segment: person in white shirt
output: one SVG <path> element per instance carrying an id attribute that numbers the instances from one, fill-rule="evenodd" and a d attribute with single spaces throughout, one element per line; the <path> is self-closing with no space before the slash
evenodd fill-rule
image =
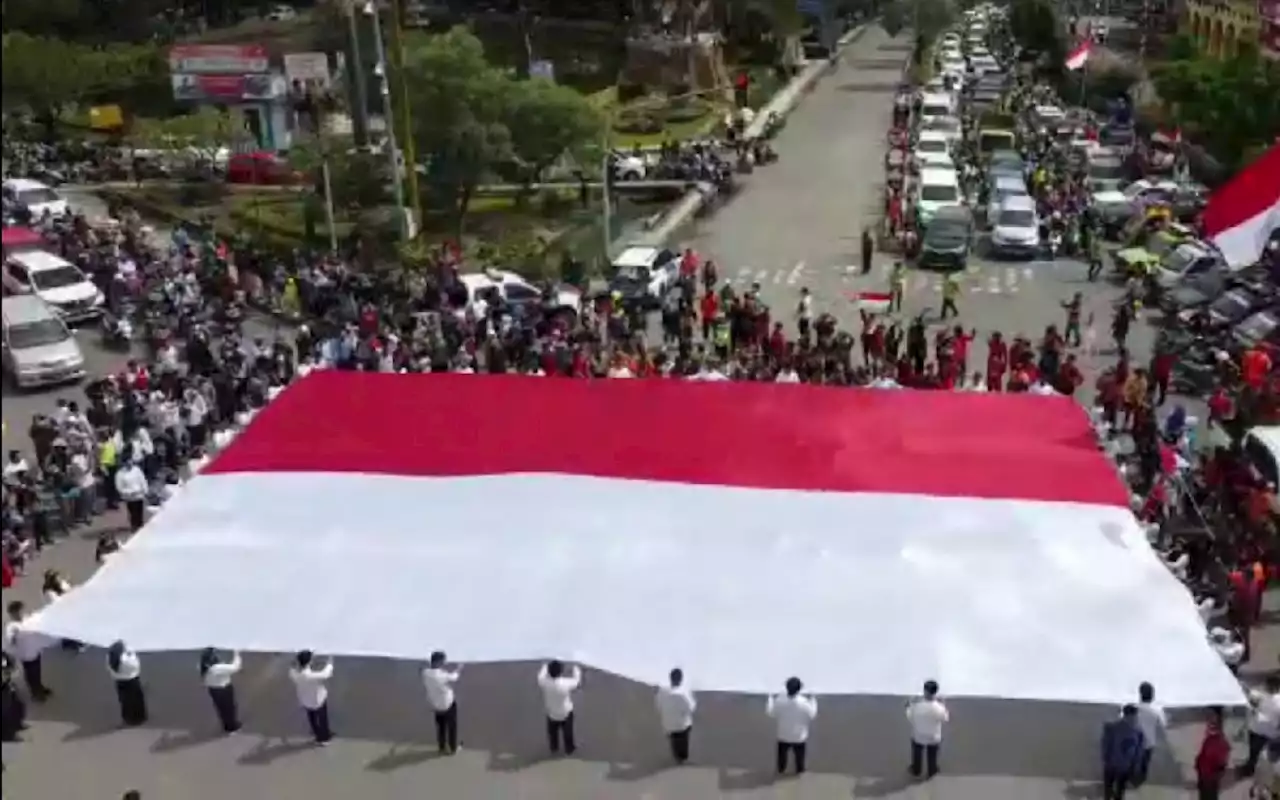
<path id="1" fill-rule="evenodd" d="M 9 618 L 4 630 L 4 651 L 21 664 L 23 677 L 33 700 L 39 704 L 47 699 L 53 694 L 44 684 L 42 678 L 42 652 L 45 642 L 40 636 L 29 631 L 24 627 L 25 603 L 16 600 L 8 603 L 7 610 Z"/>
<path id="2" fill-rule="evenodd" d="M 202 682 L 208 691 L 223 731 L 228 734 L 238 731 L 241 726 L 239 719 L 233 678 L 242 669 L 242 661 L 238 652 L 232 652 L 230 660 L 220 660 L 216 648 L 208 647 L 201 652 L 199 663 L 200 674 Z"/>
<path id="3" fill-rule="evenodd" d="M 911 761 L 909 769 L 911 776 L 918 778 L 923 775 L 927 780 L 938 773 L 938 758 L 944 725 L 949 721 L 949 714 L 945 704 L 938 698 L 939 686 L 935 680 L 927 680 L 923 686 L 923 695 L 909 702 L 905 713 L 911 729 Z"/>
<path id="4" fill-rule="evenodd" d="M 788 366 L 781 369 L 775 379 L 775 383 L 780 383 L 795 384 L 800 383 L 800 377 L 794 368 Z"/>
<path id="5" fill-rule="evenodd" d="M 1280 739 L 1280 677 L 1272 675 L 1266 679 L 1263 690 L 1250 692 L 1249 699 L 1250 709 L 1247 726 L 1248 736 L 1248 752 L 1246 761 L 1239 766 L 1238 773 L 1241 777 L 1250 777 L 1256 771 L 1259 760 L 1269 743 Z"/>
<path id="6" fill-rule="evenodd" d="M 1209 631 L 1210 644 L 1218 653 L 1233 674 L 1237 672 L 1243 660 L 1245 652 L 1245 645 L 1231 631 L 1221 627 L 1215 627 Z"/>
<path id="7" fill-rule="evenodd" d="M 1166 732 L 1168 723 L 1166 714 L 1162 706 L 1155 701 L 1155 691 L 1153 685 L 1148 682 L 1142 682 L 1139 687 L 1139 699 L 1137 719 L 1144 738 L 1144 749 L 1132 782 L 1133 788 L 1138 789 L 1147 779 L 1155 748 Z"/>
<path id="8" fill-rule="evenodd" d="M 146 724 L 148 717 L 145 695 L 140 677 L 141 669 L 138 657 L 133 651 L 129 650 L 123 641 L 117 640 L 108 648 L 107 659 L 108 671 L 114 682 L 120 707 L 123 724 L 127 727 L 135 727 Z"/>
<path id="9" fill-rule="evenodd" d="M 807 287 L 801 289 L 796 314 L 800 339 L 809 339 L 809 334 L 813 319 L 813 304 L 812 297 Z"/>
<path id="10" fill-rule="evenodd" d="M 51 604 L 72 590 L 71 584 L 56 570 L 50 569 L 45 571 L 43 578 L 42 591 L 47 604 Z M 63 639 L 60 644 L 63 650 L 78 653 L 84 650 L 84 643 L 71 639 Z"/>
<path id="11" fill-rule="evenodd" d="M 145 519 L 146 498 L 149 487 L 146 476 L 136 460 L 131 458 L 125 461 L 116 474 L 114 480 L 116 491 L 125 504 L 131 531 L 136 532 L 143 526 Z"/>
<path id="12" fill-rule="evenodd" d="M 658 687 L 656 698 L 656 704 L 661 724 L 669 740 L 673 756 L 678 764 L 684 764 L 689 760 L 691 730 L 693 722 L 693 715 L 697 706 L 695 697 L 685 684 L 682 669 L 676 668 L 669 673 L 670 685 Z"/>
<path id="13" fill-rule="evenodd" d="M 582 677 L 580 668 L 576 664 L 566 665 L 554 659 L 543 665 L 538 674 L 537 681 L 542 693 L 547 719 L 547 731 L 550 750 L 554 754 L 558 754 L 562 743 L 566 755 L 572 755 L 577 750 L 574 728 L 574 713 L 573 692 L 580 686 Z"/>
<path id="14" fill-rule="evenodd" d="M 790 677 L 785 684 L 785 693 L 781 695 L 770 695 L 767 700 L 766 713 L 775 720 L 777 735 L 776 771 L 780 775 L 786 771 L 789 755 L 793 758 L 797 775 L 805 772 L 807 742 L 811 725 L 817 713 L 817 701 L 814 696 L 801 694 L 804 685 L 798 677 Z"/>
<path id="15" fill-rule="evenodd" d="M 290 670 L 289 676 L 295 686 L 296 695 L 299 703 L 305 711 L 308 723 L 317 744 L 326 745 L 333 737 L 329 722 L 327 703 L 327 681 L 332 678 L 334 670 L 333 661 L 330 657 L 324 667 L 318 668 L 314 666 L 315 657 L 311 650 L 302 650 L 296 656 L 294 665 Z"/>
<path id="16" fill-rule="evenodd" d="M 430 657 L 429 665 L 422 670 L 422 677 L 429 702 L 433 708 L 438 749 L 442 754 L 451 755 L 458 751 L 458 714 L 454 684 L 459 680 L 461 673 L 461 666 L 449 671 L 447 667 L 447 657 L 444 651 L 434 651 Z"/>

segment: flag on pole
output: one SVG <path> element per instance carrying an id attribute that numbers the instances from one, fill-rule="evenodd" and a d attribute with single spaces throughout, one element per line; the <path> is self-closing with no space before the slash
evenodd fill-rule
<path id="1" fill-rule="evenodd" d="M 847 293 L 847 297 L 860 308 L 872 314 L 883 314 L 889 312 L 892 302 L 892 296 L 891 292 L 871 291 L 853 291 Z"/>
<path id="2" fill-rule="evenodd" d="M 1231 267 L 1247 266 L 1259 260 L 1273 232 L 1280 228 L 1280 144 L 1275 144 L 1259 158 L 1248 165 L 1223 186 L 1211 195 L 1203 213 L 1204 233 L 1217 247 Z"/>
<path id="3" fill-rule="evenodd" d="M 1068 54 L 1065 60 L 1065 68 L 1072 71 L 1083 69 L 1089 58 L 1091 53 L 1091 43 L 1087 40 L 1080 43 L 1077 47 Z"/>

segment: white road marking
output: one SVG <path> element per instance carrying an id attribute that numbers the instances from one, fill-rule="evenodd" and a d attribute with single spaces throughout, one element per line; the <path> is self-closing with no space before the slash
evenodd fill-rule
<path id="1" fill-rule="evenodd" d="M 736 281 L 741 283 L 745 283 L 749 282 L 751 271 L 751 267 L 743 267 L 739 269 Z"/>
<path id="2" fill-rule="evenodd" d="M 794 266 L 787 277 L 787 284 L 793 286 L 799 283 L 805 265 L 805 261 L 798 261 Z"/>
<path id="3" fill-rule="evenodd" d="M 768 277 L 768 271 L 763 269 L 758 271 L 755 277 L 755 283 L 763 284 L 767 281 Z"/>
<path id="4" fill-rule="evenodd" d="M 1034 271 L 1032 267 L 1028 266 L 1023 268 L 1022 273 L 1023 277 L 1027 279 L 1034 279 Z"/>
<path id="5" fill-rule="evenodd" d="M 1002 294 L 1002 287 L 998 276 L 994 275 L 989 275 L 987 281 L 987 289 L 990 294 Z"/>

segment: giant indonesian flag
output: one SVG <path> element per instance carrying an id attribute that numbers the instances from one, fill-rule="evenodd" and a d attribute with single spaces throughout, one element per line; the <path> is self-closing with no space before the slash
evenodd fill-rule
<path id="1" fill-rule="evenodd" d="M 763 694 L 794 673 L 819 693 L 909 695 L 930 677 L 957 695 L 1120 703 L 1148 680 L 1170 707 L 1240 703 L 1242 690 L 1209 645 L 1192 598 L 1153 552 L 1128 507 L 1128 494 L 1097 444 L 1085 412 L 1067 398 L 661 380 L 594 381 L 506 376 L 368 374 L 330 371 L 314 373 L 288 389 L 91 580 L 33 618 L 36 630 L 102 645 L 121 638 L 140 651 L 219 647 L 422 659 L 439 647 L 465 663 L 563 657 L 641 681 L 656 682 L 678 664 L 705 689 Z"/>
<path id="2" fill-rule="evenodd" d="M 1260 258 L 1272 233 L 1280 227 L 1280 144 L 1275 144 L 1259 158 L 1245 167 L 1221 188 L 1212 194 L 1202 215 L 1206 237 L 1214 242 L 1230 266 L 1241 267 L 1256 263 Z"/>

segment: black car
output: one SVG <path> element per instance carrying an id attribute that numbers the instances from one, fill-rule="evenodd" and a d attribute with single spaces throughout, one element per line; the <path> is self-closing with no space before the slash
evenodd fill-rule
<path id="1" fill-rule="evenodd" d="M 974 230 L 974 221 L 971 213 L 966 207 L 944 207 L 938 211 L 926 229 L 920 248 L 917 264 L 920 268 L 933 268 L 945 270 L 960 270 L 967 266 Z"/>

